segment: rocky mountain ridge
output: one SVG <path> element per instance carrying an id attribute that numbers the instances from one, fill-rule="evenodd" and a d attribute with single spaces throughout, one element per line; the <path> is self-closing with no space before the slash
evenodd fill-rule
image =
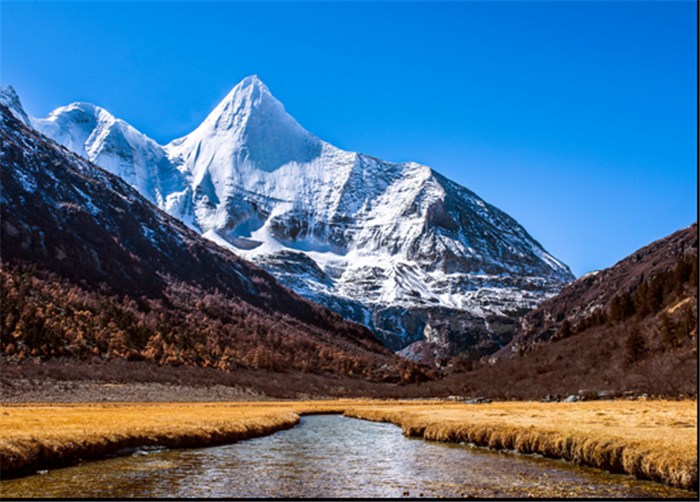
<path id="1" fill-rule="evenodd" d="M 474 356 L 492 352 L 509 341 L 510 318 L 536 306 L 574 278 L 568 268 L 545 251 L 513 218 L 426 166 L 413 163 L 395 164 L 361 154 L 339 150 L 302 129 L 255 75 L 240 82 L 195 131 L 162 147 L 93 104 L 78 103 L 55 110 L 45 120 L 27 117 L 32 126 L 64 146 L 123 178 L 159 207 L 218 244 L 263 267 L 300 294 L 372 329 L 388 347 L 397 350 L 429 338 L 448 354 L 471 349 Z M 19 115 L 19 99 L 7 99 L 14 92 L 4 89 L 3 100 L 15 103 L 13 111 Z"/>
<path id="2" fill-rule="evenodd" d="M 221 369 L 250 368 L 361 376 L 368 378 L 400 377 L 396 365 L 407 363 L 383 347 L 366 327 L 349 321 L 281 286 L 270 274 L 208 240 L 153 205 L 121 179 L 46 138 L 14 117 L 8 108 L 0 105 L 0 160 L 2 184 L 0 195 L 2 258 L 2 329 L 0 342 L 3 356 L 46 358 L 60 357 L 145 360 L 162 365 L 191 365 Z"/>

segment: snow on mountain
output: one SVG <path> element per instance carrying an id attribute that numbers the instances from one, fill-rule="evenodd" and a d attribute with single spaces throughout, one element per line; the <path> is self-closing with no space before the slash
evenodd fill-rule
<path id="1" fill-rule="evenodd" d="M 18 351 L 42 361 L 57 357 L 77 361 L 87 355 L 112 359 L 144 360 L 144 365 L 182 364 L 230 370 L 247 367 L 289 372 L 300 371 L 344 375 L 396 382 L 402 378 L 395 366 L 400 360 L 386 349 L 367 328 L 348 321 L 284 288 L 268 273 L 216 245 L 157 208 L 123 180 L 62 147 L 16 119 L 6 106 L 0 106 L 0 238 L 2 242 L 3 280 L 3 329 L 11 329 L 9 338 L 3 338 L 3 358 L 10 338 Z M 59 291 L 66 291 L 64 278 L 74 284 L 72 306 L 84 306 L 74 312 L 89 332 L 84 337 L 61 319 L 74 316 L 69 304 L 52 303 Z M 7 278 L 18 278 L 28 264 L 35 266 L 29 280 L 46 281 L 32 293 L 6 294 Z M 29 332 L 23 320 L 38 316 L 22 307 L 22 295 L 29 303 L 47 306 Z M 92 313 L 87 305 L 106 301 L 109 307 Z M 94 334 L 92 327 L 106 318 L 110 323 Z M 121 310 L 128 302 L 135 307 Z"/>
<path id="2" fill-rule="evenodd" d="M 19 98 L 12 86 L 8 85 L 9 86 L 0 86 L 0 103 L 8 108 L 13 115 L 19 120 L 26 125 L 31 125 L 29 116 L 27 115 L 22 106 Z"/>
<path id="3" fill-rule="evenodd" d="M 487 317 L 515 315 L 540 303 L 573 279 L 568 267 L 545 251 L 515 220 L 469 191 L 421 164 L 391 163 L 362 154 L 340 150 L 301 128 L 257 76 L 250 76 L 237 85 L 195 131 L 162 147 L 97 106 L 78 103 L 56 110 L 43 120 L 31 119 L 35 129 L 120 176 L 163 209 L 199 230 L 203 235 L 273 273 L 281 282 L 305 296 L 370 327 L 395 351 L 440 330 L 444 344 L 456 346 L 455 336 L 467 336 L 475 331 L 497 336 Z M 444 324 L 446 314 L 455 322 Z"/>
<path id="4" fill-rule="evenodd" d="M 252 206 L 256 195 L 264 199 L 275 198 L 281 201 L 291 201 L 298 189 L 296 176 L 320 153 L 322 142 L 306 131 L 290 116 L 257 77 L 248 77 L 235 87 L 195 131 L 184 137 L 173 141 L 165 147 L 169 157 L 191 175 L 195 220 L 204 233 L 212 229 L 220 232 L 225 239 L 232 240 L 241 234 L 247 234 L 258 224 L 250 219 L 256 211 Z M 309 187 L 316 192 L 321 188 Z M 276 173 L 281 167 L 283 172 Z"/>
<path id="5" fill-rule="evenodd" d="M 169 160 L 162 146 L 144 135 L 125 122 L 114 117 L 104 109 L 88 103 L 74 103 L 51 112 L 45 119 L 29 118 L 29 123 L 37 130 L 63 146 L 114 174 L 119 176 L 135 188 L 150 201 L 170 214 L 180 218 L 191 224 L 187 219 L 190 188 L 186 172 L 180 171 Z"/>

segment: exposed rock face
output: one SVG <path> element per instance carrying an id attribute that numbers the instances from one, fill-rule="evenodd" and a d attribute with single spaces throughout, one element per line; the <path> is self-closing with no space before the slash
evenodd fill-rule
<path id="1" fill-rule="evenodd" d="M 373 329 L 386 345 L 396 351 L 424 338 L 429 325 L 440 334 L 438 343 L 453 352 L 467 346 L 459 336 L 472 337 L 494 348 L 507 341 L 485 320 L 491 316 L 516 316 L 558 292 L 573 276 L 567 267 L 544 250 L 515 220 L 469 191 L 423 165 L 412 163 L 395 164 L 334 147 L 301 128 L 257 77 L 248 77 L 238 84 L 195 131 L 162 147 L 94 105 L 76 104 L 56 110 L 44 120 L 30 119 L 35 127 L 53 139 L 125 179 L 158 206 L 217 243 L 273 273 L 279 281 L 303 295 Z M 447 313 L 464 329 L 428 320 Z"/>

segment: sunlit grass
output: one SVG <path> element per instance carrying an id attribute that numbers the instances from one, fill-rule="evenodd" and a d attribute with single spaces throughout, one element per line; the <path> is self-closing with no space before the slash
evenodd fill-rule
<path id="1" fill-rule="evenodd" d="M 217 445 L 270 434 L 276 431 L 292 427 L 299 422 L 299 413 L 341 413 L 348 406 L 339 401 L 330 404 L 305 402 L 289 404 L 251 403 L 117 404 L 33 405 L 2 406 L 0 413 L 0 467 L 3 477 L 24 473 L 32 473 L 39 468 L 70 464 L 82 459 L 96 458 L 126 448 L 151 445 L 165 446 L 170 448 Z"/>
<path id="2" fill-rule="evenodd" d="M 535 453 L 650 479 L 680 488 L 697 490 L 697 403 L 693 401 L 604 401 L 569 403 L 510 402 L 472 405 L 427 401 L 394 402 L 362 400 L 331 401 L 141 404 L 5 405 L 0 408 L 0 458 L 3 477 L 32 473 L 38 469 L 74 463 L 80 459 L 93 459 L 126 448 L 154 445 L 172 448 L 217 445 L 265 435 L 294 426 L 304 413 L 344 413 L 351 417 L 395 423 L 408 435 L 437 441 L 462 442 L 525 453 Z"/>
<path id="3" fill-rule="evenodd" d="M 370 420 L 391 422 L 402 427 L 404 434 L 437 441 L 462 442 L 499 449 L 513 450 L 522 453 L 535 453 L 554 458 L 560 458 L 616 472 L 624 472 L 643 479 L 650 479 L 673 486 L 697 491 L 698 478 L 697 461 L 697 402 L 645 401 L 596 401 L 573 403 L 546 403 L 512 402 L 470 405 L 376 406 L 356 407 L 346 411 L 346 415 Z"/>

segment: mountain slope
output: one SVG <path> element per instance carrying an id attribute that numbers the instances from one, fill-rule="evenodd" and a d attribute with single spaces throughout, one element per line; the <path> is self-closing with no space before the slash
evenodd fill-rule
<path id="1" fill-rule="evenodd" d="M 640 249 L 609 268 L 587 274 L 568 285 L 556 296 L 545 301 L 536 309 L 530 312 L 523 318 L 520 331 L 508 347 L 501 353 L 528 351 L 538 344 L 560 335 L 565 320 L 572 328 L 579 324 L 603 324 L 606 316 L 610 316 L 612 306 L 625 294 L 629 295 L 646 286 L 650 280 L 665 273 L 677 265 L 684 257 L 697 256 L 698 248 L 698 231 L 697 222 L 688 227 L 656 241 Z M 663 291 L 658 291 L 656 296 L 663 295 Z"/>
<path id="2" fill-rule="evenodd" d="M 21 122 L 26 125 L 31 125 L 31 120 L 22 107 L 20 99 L 13 88 L 9 85 L 0 87 L 0 104 L 6 106 L 12 115 Z"/>
<path id="3" fill-rule="evenodd" d="M 157 357 L 154 362 L 205 365 L 224 368 L 235 359 L 238 365 L 360 375 L 375 378 L 397 373 L 398 358 L 383 348 L 368 329 L 348 321 L 280 286 L 272 276 L 207 240 L 152 205 L 124 181 L 46 139 L 17 120 L 8 109 L 0 105 L 0 130 L 2 178 L 0 197 L 2 216 L 3 303 L 2 351 L 48 357 L 67 352 L 90 352 L 107 357 Z"/>
<path id="4" fill-rule="evenodd" d="M 88 103 L 76 103 L 55 110 L 45 119 L 30 119 L 31 125 L 40 132 L 72 151 L 121 178 L 136 189 L 150 201 L 168 213 L 182 218 L 187 212 L 189 186 L 186 175 L 171 164 L 162 147 L 124 122 L 115 118 L 105 110 Z"/>
<path id="5" fill-rule="evenodd" d="M 534 307 L 574 278 L 566 266 L 547 253 L 514 219 L 426 166 L 413 163 L 396 164 L 336 148 L 302 129 L 255 75 L 240 82 L 196 130 L 162 148 L 98 108 L 78 103 L 55 111 L 45 120 L 32 119 L 33 124 L 53 139 L 124 178 L 162 208 L 213 241 L 260 265 L 301 295 L 328 306 L 345 317 L 368 325 L 391 349 L 398 350 L 435 332 L 442 348 L 455 353 L 468 337 L 480 339 L 491 352 L 509 341 L 485 319 L 496 316 L 502 319 Z M 447 312 L 455 323 L 441 323 Z"/>
<path id="6" fill-rule="evenodd" d="M 457 376 L 443 383 L 447 387 L 467 394 L 488 396 L 492 398 L 542 399 L 549 395 L 549 399 L 596 399 L 601 397 L 650 395 L 668 397 L 696 397 L 698 387 L 698 227 L 695 223 L 639 250 L 611 267 L 579 278 L 523 318 L 521 327 L 511 343 L 486 361 L 479 362 L 475 371 Z"/>

